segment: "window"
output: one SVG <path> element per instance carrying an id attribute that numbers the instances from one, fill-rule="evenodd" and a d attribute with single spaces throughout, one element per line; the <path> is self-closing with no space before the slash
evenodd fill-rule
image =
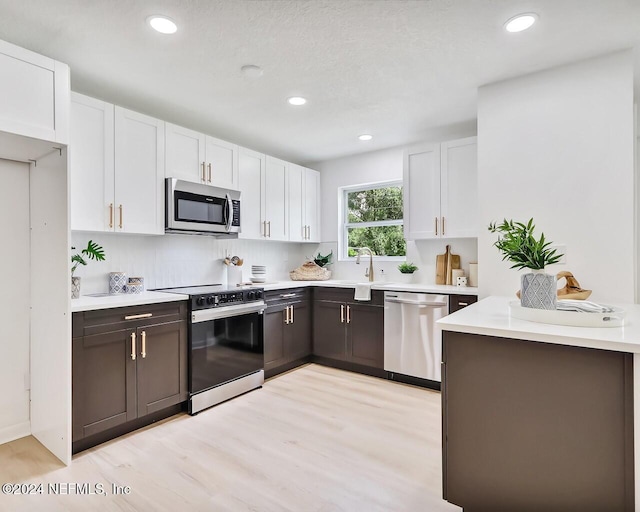
<path id="1" fill-rule="evenodd" d="M 369 247 L 376 256 L 397 259 L 403 259 L 406 254 L 406 243 L 404 239 L 403 224 L 403 208 L 402 181 L 379 183 L 356 186 L 341 188 L 342 199 L 341 204 L 342 231 L 340 255 L 342 260 L 356 257 L 358 247 Z"/>

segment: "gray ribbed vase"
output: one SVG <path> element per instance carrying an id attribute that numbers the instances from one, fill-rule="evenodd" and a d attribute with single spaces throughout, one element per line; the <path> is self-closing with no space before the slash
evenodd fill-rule
<path id="1" fill-rule="evenodd" d="M 556 276 L 544 272 L 544 270 L 535 270 L 521 276 L 521 306 L 531 308 L 550 310 L 556 310 L 557 291 Z"/>

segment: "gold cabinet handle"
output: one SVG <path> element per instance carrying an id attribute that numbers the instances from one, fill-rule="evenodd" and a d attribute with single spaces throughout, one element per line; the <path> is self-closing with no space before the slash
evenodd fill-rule
<path id="1" fill-rule="evenodd" d="M 267 222 L 268 226 L 268 236 L 270 239 L 271 235 L 271 222 L 269 221 Z"/>
<path id="2" fill-rule="evenodd" d="M 114 214 L 114 207 L 113 203 L 110 203 L 109 208 L 109 228 L 113 228 Z"/>
<path id="3" fill-rule="evenodd" d="M 285 311 L 285 318 L 284 323 L 288 325 L 289 323 L 289 307 L 287 306 L 284 311 Z"/>
<path id="4" fill-rule="evenodd" d="M 435 221 L 435 234 L 437 237 L 438 233 L 438 219 L 436 216 Z"/>
<path id="5" fill-rule="evenodd" d="M 341 314 L 340 319 L 341 317 L 341 323 L 344 323 L 344 310 L 345 306 L 343 305 L 339 306 L 341 307 Z"/>
<path id="6" fill-rule="evenodd" d="M 124 317 L 124 320 L 132 320 L 148 318 L 152 317 L 154 315 L 151 313 L 147 313 L 143 314 L 129 315 Z"/>
<path id="7" fill-rule="evenodd" d="M 141 334 L 142 342 L 142 347 L 141 352 L 142 358 L 146 358 L 146 332 L 144 331 L 143 330 Z"/>
<path id="8" fill-rule="evenodd" d="M 136 360 L 136 335 L 134 331 L 132 334 L 131 332 L 131 358 L 132 360 Z"/>
<path id="9" fill-rule="evenodd" d="M 350 306 L 348 305 L 346 306 L 347 310 L 347 324 L 351 323 L 350 322 L 351 317 L 350 316 Z"/>
<path id="10" fill-rule="evenodd" d="M 294 324 L 294 306 L 292 305 L 288 307 L 290 307 L 290 323 Z"/>
<path id="11" fill-rule="evenodd" d="M 123 227 L 123 206 L 121 203 L 119 206 L 119 228 L 122 229 Z"/>
<path id="12" fill-rule="evenodd" d="M 211 183 L 212 181 L 212 165 L 210 162 L 208 165 L 208 182 Z"/>
<path id="13" fill-rule="evenodd" d="M 442 217 L 442 234 L 444 237 L 445 233 L 445 217 Z"/>
<path id="14" fill-rule="evenodd" d="M 202 180 L 205 184 L 206 182 L 206 163 L 204 162 L 203 161 L 201 165 L 202 169 Z"/>

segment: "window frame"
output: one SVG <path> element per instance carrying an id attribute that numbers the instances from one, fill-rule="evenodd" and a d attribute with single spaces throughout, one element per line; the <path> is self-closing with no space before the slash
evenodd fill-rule
<path id="1" fill-rule="evenodd" d="M 347 216 L 347 195 L 353 192 L 386 188 L 397 186 L 403 190 L 403 200 L 404 198 L 403 179 L 389 180 L 338 187 L 338 261 L 356 261 L 356 256 L 348 256 L 347 252 L 348 246 L 348 229 L 356 227 L 366 228 L 371 227 L 399 225 L 403 227 L 403 235 L 404 233 L 404 210 L 402 220 L 388 220 L 382 221 L 350 223 L 346 222 Z M 376 261 L 406 261 L 406 256 L 379 256 L 377 255 L 372 257 Z"/>

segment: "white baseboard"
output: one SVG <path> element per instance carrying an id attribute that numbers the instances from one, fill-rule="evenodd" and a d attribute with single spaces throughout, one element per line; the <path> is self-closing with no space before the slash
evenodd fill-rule
<path id="1" fill-rule="evenodd" d="M 31 428 L 30 421 L 26 421 L 18 424 L 6 427 L 0 429 L 0 444 L 4 444 L 17 439 L 31 435 Z"/>

